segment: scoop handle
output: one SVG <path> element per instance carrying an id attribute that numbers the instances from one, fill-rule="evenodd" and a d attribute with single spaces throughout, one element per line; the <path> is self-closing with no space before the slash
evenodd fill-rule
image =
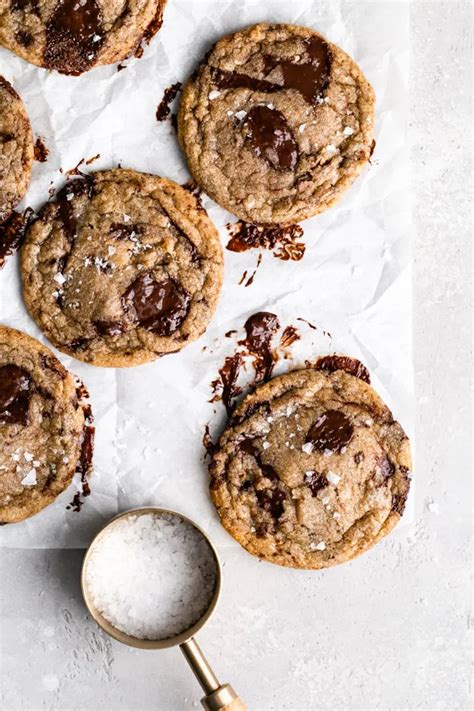
<path id="1" fill-rule="evenodd" d="M 201 699 L 201 703 L 206 711 L 247 711 L 247 708 L 241 699 L 236 694 L 229 684 L 224 684 L 207 696 Z"/>
<path id="2" fill-rule="evenodd" d="M 195 639 L 192 638 L 180 645 L 181 650 L 192 669 L 197 679 L 206 695 L 201 699 L 201 703 L 206 711 L 248 711 L 245 705 L 239 698 L 229 684 L 220 684 Z"/>

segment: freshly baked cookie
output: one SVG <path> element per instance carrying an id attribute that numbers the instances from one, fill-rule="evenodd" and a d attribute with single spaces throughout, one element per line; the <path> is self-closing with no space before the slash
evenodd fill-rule
<path id="1" fill-rule="evenodd" d="M 69 485 L 76 470 L 81 470 L 85 476 L 91 464 L 92 446 L 91 439 L 86 434 L 88 424 L 81 400 L 81 389 L 77 387 L 72 376 L 46 347 L 24 333 L 0 325 L 0 524 L 20 521 L 38 512 L 51 503 Z"/>
<path id="2" fill-rule="evenodd" d="M 95 365 L 112 366 L 130 366 L 153 360 L 162 355 L 179 350 L 204 332 L 216 306 L 223 278 L 223 257 L 218 232 L 193 195 L 172 181 L 131 170 L 117 169 L 97 173 L 68 183 L 54 202 L 46 204 L 28 230 L 21 257 L 24 299 L 31 314 L 50 341 L 62 351 Z"/>
<path id="3" fill-rule="evenodd" d="M 11 85 L 0 75 L 0 225 L 8 218 L 14 208 L 20 201 L 26 192 L 29 183 L 33 158 L 33 139 L 29 120 L 22 101 Z"/>
<path id="4" fill-rule="evenodd" d="M 410 451 L 408 439 L 383 402 L 366 382 L 342 370 L 333 370 L 326 361 L 324 370 L 304 369 L 280 376 L 259 387 L 236 408 L 219 442 L 210 467 L 212 497 L 224 526 L 244 548 L 256 556 L 284 566 L 313 569 L 328 567 L 351 559 L 370 548 L 393 528 L 402 515 L 409 488 Z"/>
<path id="5" fill-rule="evenodd" d="M 323 211 L 335 203 L 359 174 L 371 155 L 373 139 L 374 92 L 358 66 L 346 53 L 311 29 L 283 24 L 259 24 L 221 39 L 206 56 L 183 90 L 178 120 L 179 138 L 194 179 L 215 201 L 239 217 L 250 222 L 279 223 L 299 221 Z"/>
<path id="6" fill-rule="evenodd" d="M 4 46 L 31 63 L 69 75 L 79 75 L 95 66 L 115 63 L 125 58 L 138 48 L 142 40 L 149 41 L 160 28 L 166 0 L 48 0 L 0 0 L 0 44 Z"/>

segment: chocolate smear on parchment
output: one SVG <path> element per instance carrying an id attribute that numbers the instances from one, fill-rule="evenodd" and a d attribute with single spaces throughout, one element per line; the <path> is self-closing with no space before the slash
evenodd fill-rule
<path id="1" fill-rule="evenodd" d="M 238 382 L 241 372 L 246 369 L 246 363 L 250 357 L 255 372 L 253 380 L 249 385 L 256 385 L 269 380 L 272 376 L 275 365 L 280 357 L 285 357 L 285 353 L 280 353 L 278 347 L 274 347 L 274 340 L 281 328 L 279 319 L 275 314 L 268 312 L 257 312 L 249 317 L 244 324 L 246 336 L 237 342 L 237 348 L 235 353 L 226 357 L 223 364 L 219 370 L 219 377 L 211 383 L 213 394 L 211 402 L 222 401 L 229 416 L 233 413 L 236 398 L 244 392 Z M 284 349 L 289 347 L 300 336 L 296 328 L 288 325 L 283 331 L 280 337 L 279 346 Z M 225 336 L 230 337 L 234 335 L 236 331 L 228 331 Z"/>
<path id="2" fill-rule="evenodd" d="M 47 161 L 49 151 L 41 137 L 38 137 L 34 145 L 34 159 L 39 162 L 43 163 Z"/>
<path id="3" fill-rule="evenodd" d="M 170 106 L 180 91 L 182 86 L 182 82 L 177 82 L 165 89 L 162 98 L 160 102 L 157 107 L 156 114 L 156 120 L 159 122 L 165 121 L 170 115 L 171 110 Z"/>
<path id="4" fill-rule="evenodd" d="M 282 225 L 272 224 L 254 224 L 241 221 L 226 225 L 231 238 L 226 246 L 229 251 L 242 252 L 257 248 L 272 251 L 274 257 L 284 261 L 298 261 L 303 258 L 305 251 L 305 245 L 300 240 L 303 235 L 303 228 L 297 224 Z"/>

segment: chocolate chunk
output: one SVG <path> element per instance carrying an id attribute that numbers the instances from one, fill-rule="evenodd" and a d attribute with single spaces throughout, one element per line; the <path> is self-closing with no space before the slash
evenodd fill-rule
<path id="1" fill-rule="evenodd" d="M 88 404 L 83 407 L 85 422 L 81 438 L 81 445 L 80 456 L 76 471 L 81 474 L 81 481 L 85 482 L 87 476 L 90 472 L 92 463 L 93 447 L 95 432 L 95 428 L 91 424 L 93 420 L 91 408 Z"/>
<path id="2" fill-rule="evenodd" d="M 314 471 L 307 472 L 305 478 L 305 482 L 309 488 L 313 497 L 317 496 L 317 494 L 320 490 L 328 485 L 328 481 L 325 475 L 313 470 Z"/>
<path id="3" fill-rule="evenodd" d="M 277 315 L 267 312 L 257 312 L 250 317 L 245 323 L 246 337 L 240 344 L 246 346 L 250 354 L 254 356 L 254 366 L 256 375 L 255 379 L 257 383 L 270 379 L 275 364 L 276 358 L 272 349 L 271 344 L 272 339 L 280 326 Z"/>
<path id="4" fill-rule="evenodd" d="M 71 503 L 66 508 L 71 509 L 75 512 L 80 512 L 85 498 L 91 494 L 91 491 L 88 479 L 92 469 L 92 462 L 95 432 L 95 428 L 93 425 L 93 416 L 91 407 L 87 402 L 79 405 L 83 409 L 84 415 L 84 425 L 80 442 L 80 454 L 78 462 L 76 466 L 76 473 L 80 475 L 81 485 L 81 491 L 76 492 Z M 85 398 L 88 398 L 88 392 L 83 383 L 80 383 L 76 389 L 76 395 L 79 402 Z"/>
<path id="5" fill-rule="evenodd" d="M 264 59 L 265 71 L 271 72 L 278 67 L 283 75 L 283 87 L 290 89 L 294 89 L 300 92 L 309 104 L 317 103 L 328 85 L 331 66 L 331 55 L 329 45 L 321 38 L 315 36 L 305 41 L 305 48 L 310 60 L 298 63 L 290 60 L 284 60 L 267 55 Z"/>
<path id="6" fill-rule="evenodd" d="M 253 439 L 243 436 L 245 437 L 238 442 L 238 449 L 243 452 L 247 454 L 256 458 L 258 457 L 258 451 L 253 443 Z"/>
<path id="7" fill-rule="evenodd" d="M 32 381 L 28 372 L 22 368 L 15 365 L 9 364 L 0 367 L 0 423 L 19 424 L 25 426 L 28 422 L 28 415 Z"/>
<path id="8" fill-rule="evenodd" d="M 265 159 L 270 166 L 277 170 L 293 170 L 297 164 L 299 153 L 298 146 L 283 114 L 275 109 L 271 109 L 265 105 L 258 105 L 250 109 L 243 123 L 245 135 L 257 156 Z"/>
<path id="9" fill-rule="evenodd" d="M 261 403 L 252 403 L 238 418 L 234 415 L 231 417 L 228 423 L 229 426 L 234 426 L 253 416 L 256 413 L 268 414 L 270 411 L 270 407 L 269 403 L 265 401 Z"/>
<path id="10" fill-rule="evenodd" d="M 2 223 L 0 223 L 0 269 L 4 266 L 6 258 L 16 252 L 21 245 L 25 237 L 28 228 L 35 214 L 31 208 L 27 208 L 24 213 L 12 212 L 8 218 Z"/>
<path id="11" fill-rule="evenodd" d="M 116 239 L 120 240 L 131 239 L 135 238 L 143 233 L 142 227 L 137 225 L 131 224 L 124 224 L 115 222 L 111 224 L 109 233 Z"/>
<path id="12" fill-rule="evenodd" d="M 272 466 L 263 462 L 261 456 L 253 442 L 253 440 L 249 438 L 243 438 L 238 444 L 238 449 L 255 458 L 258 465 L 264 477 L 272 481 L 278 481 L 279 479 L 277 472 Z"/>
<path id="13" fill-rule="evenodd" d="M 59 0 L 46 26 L 46 44 L 44 54 L 45 66 L 67 74 L 77 75 L 87 70 L 92 66 L 104 40 L 104 30 L 102 26 L 102 12 L 96 0 Z"/>
<path id="14" fill-rule="evenodd" d="M 272 481 L 278 481 L 279 479 L 278 475 L 274 468 L 271 465 L 263 463 L 259 456 L 258 462 L 264 477 Z"/>
<path id="15" fill-rule="evenodd" d="M 310 428 L 306 438 L 306 442 L 311 442 L 315 448 L 320 451 L 329 450 L 335 452 L 340 452 L 351 441 L 353 434 L 353 426 L 349 419 L 341 412 L 337 410 L 329 410 L 320 416 Z"/>
<path id="16" fill-rule="evenodd" d="M 20 30 L 16 32 L 15 37 L 16 41 L 22 46 L 26 48 L 30 47 L 34 40 L 34 39 L 30 32 L 24 30 Z"/>
<path id="17" fill-rule="evenodd" d="M 312 105 L 319 102 L 329 82 L 331 66 L 331 54 L 329 46 L 321 37 L 312 37 L 305 41 L 305 49 L 309 60 L 298 63 L 274 57 L 266 54 L 264 60 L 264 68 L 267 73 L 274 72 L 275 80 L 261 79 L 255 78 L 248 75 L 221 69 L 211 66 L 211 76 L 213 81 L 219 89 L 226 89 L 245 88 L 258 92 L 272 93 L 286 89 L 294 89 L 300 92 L 306 101 Z M 275 70 L 279 71 L 282 76 L 277 79 Z"/>
<path id="18" fill-rule="evenodd" d="M 39 17 L 40 15 L 38 0 L 11 0 L 10 5 L 10 9 L 13 11 L 23 11 L 21 12 L 29 11 L 35 14 Z"/>
<path id="19" fill-rule="evenodd" d="M 90 339 L 88 338 L 82 337 L 84 338 L 77 338 L 70 342 L 65 345 L 66 348 L 75 351 L 80 350 L 86 346 L 89 343 Z"/>
<path id="20" fill-rule="evenodd" d="M 403 515 L 405 509 L 407 496 L 408 496 L 408 486 L 406 491 L 402 492 L 392 495 L 392 511 L 394 511 L 401 516 Z"/>
<path id="21" fill-rule="evenodd" d="M 377 464 L 383 477 L 386 479 L 392 476 L 395 472 L 395 466 L 385 454 L 377 462 Z"/>
<path id="22" fill-rule="evenodd" d="M 177 82 L 166 89 L 165 90 L 161 101 L 157 108 L 156 114 L 156 118 L 158 122 L 164 121 L 170 113 L 170 105 L 176 97 L 182 86 L 182 82 Z"/>
<path id="23" fill-rule="evenodd" d="M 195 197 L 197 205 L 197 209 L 202 212 L 207 213 L 202 203 L 202 190 L 193 180 L 189 180 L 182 184 L 182 187 L 189 192 Z"/>
<path id="24" fill-rule="evenodd" d="M 345 356 L 333 355 L 319 358 L 314 365 L 315 369 L 330 372 L 334 372 L 338 370 L 342 370 L 349 374 L 354 376 L 370 384 L 370 375 L 366 367 L 357 359 Z"/>
<path id="25" fill-rule="evenodd" d="M 117 321 L 95 320 L 94 325 L 97 331 L 101 335 L 112 336 L 116 336 L 122 334 L 124 330 L 124 325 L 121 321 Z"/>
<path id="26" fill-rule="evenodd" d="M 48 369 L 52 371 L 57 375 L 58 375 L 64 380 L 67 376 L 67 372 L 59 362 L 55 358 L 42 354 L 40 356 L 40 360 L 43 367 Z"/>
<path id="27" fill-rule="evenodd" d="M 133 320 L 144 328 L 163 336 L 169 336 L 178 329 L 188 314 L 190 302 L 190 294 L 178 284 L 174 279 L 168 278 L 160 282 L 156 281 L 152 273 L 148 272 L 139 276 L 128 288 L 122 296 L 122 302 L 125 309 Z"/>
<path id="28" fill-rule="evenodd" d="M 154 36 L 160 29 L 163 23 L 163 11 L 165 3 L 163 2 L 158 2 L 155 13 L 152 19 L 146 28 L 143 34 L 142 41 L 148 44 Z"/>
<path id="29" fill-rule="evenodd" d="M 242 491 L 248 491 L 251 487 L 252 483 L 251 480 L 247 480 L 246 479 L 240 487 L 241 492 Z"/>
<path id="30" fill-rule="evenodd" d="M 257 490 L 256 493 L 258 503 L 260 507 L 271 514 L 274 519 L 278 520 L 284 512 L 284 502 L 286 499 L 286 494 L 279 489 L 273 489 L 271 490 Z"/>
<path id="31" fill-rule="evenodd" d="M 82 177 L 74 180 L 66 184 L 58 193 L 56 202 L 57 208 L 57 217 L 63 224 L 66 237 L 71 244 L 76 236 L 77 225 L 77 221 L 72 204 L 72 200 L 83 195 L 92 196 L 93 178 L 89 175 L 86 179 Z"/>
<path id="32" fill-rule="evenodd" d="M 360 464 L 365 458 L 365 456 L 363 452 L 361 450 L 354 455 L 354 461 L 356 464 Z"/>
<path id="33" fill-rule="evenodd" d="M 282 90 L 283 86 L 264 80 L 252 77 L 248 75 L 221 69 L 216 67 L 211 67 L 211 77 L 214 84 L 220 89 L 227 89 L 246 88 L 254 91 L 271 92 Z M 208 62 L 205 56 L 203 63 Z"/>

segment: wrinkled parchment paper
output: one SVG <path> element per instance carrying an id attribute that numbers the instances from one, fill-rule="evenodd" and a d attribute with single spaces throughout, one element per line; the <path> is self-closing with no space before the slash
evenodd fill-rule
<path id="1" fill-rule="evenodd" d="M 225 281 L 218 311 L 205 336 L 180 352 L 144 366 L 119 370 L 92 367 L 56 352 L 66 367 L 83 379 L 90 392 L 96 424 L 95 470 L 91 482 L 92 493 L 79 513 L 65 509 L 79 485 L 78 481 L 52 505 L 29 521 L 1 528 L 1 545 L 11 547 L 85 547 L 98 527 L 117 512 L 139 505 L 161 505 L 179 510 L 198 521 L 221 547 L 236 545 L 220 526 L 208 494 L 202 437 L 205 424 L 211 421 L 211 433 L 221 430 L 226 416 L 222 404 L 210 405 L 211 384 L 225 356 L 233 352 L 247 316 L 262 309 L 276 313 L 282 325 L 295 324 L 303 338 L 292 346 L 293 359 L 279 362 L 277 374 L 317 355 L 337 351 L 362 359 L 370 371 L 373 384 L 412 437 L 413 433 L 411 336 L 410 211 L 406 127 L 407 113 L 408 11 L 405 3 L 308 0 L 168 0 L 163 27 L 140 60 L 131 59 L 120 73 L 115 66 L 95 69 L 80 77 L 66 77 L 36 68 L 0 48 L 0 73 L 13 83 L 25 102 L 36 136 L 41 136 L 50 152 L 46 164 L 35 163 L 30 188 L 23 204 L 38 208 L 48 197 L 48 188 L 62 186 L 65 172 L 82 160 L 101 154 L 88 170 L 122 166 L 160 174 L 181 183 L 190 178 L 171 123 L 156 123 L 155 112 L 166 86 L 186 79 L 206 50 L 222 35 L 259 21 L 289 22 L 314 27 L 357 59 L 376 92 L 376 148 L 372 163 L 336 207 L 304 223 L 306 254 L 301 262 L 281 262 L 266 251 L 252 286 L 246 288 L 238 283 L 244 271 L 252 272 L 259 254 L 255 250 L 240 254 L 226 251 Z M 21 296 L 17 257 L 11 258 L 0 275 L 0 321 L 47 342 L 26 311 Z M 224 246 L 227 242 L 226 223 L 235 219 L 205 197 L 204 205 L 220 230 Z M 315 331 L 295 318 L 306 318 L 319 328 Z M 240 331 L 233 340 L 223 336 L 231 328 Z M 413 492 L 403 521 L 410 521 Z"/>

